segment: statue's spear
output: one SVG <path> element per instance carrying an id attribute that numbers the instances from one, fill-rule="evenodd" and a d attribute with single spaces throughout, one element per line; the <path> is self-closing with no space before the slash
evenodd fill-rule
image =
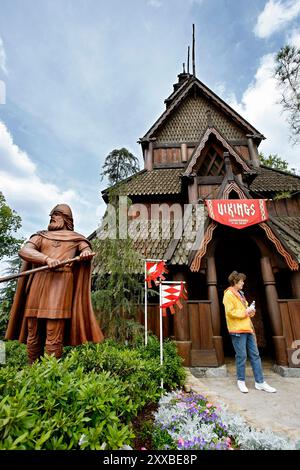
<path id="1" fill-rule="evenodd" d="M 81 256 L 76 256 L 76 257 L 68 259 L 63 261 L 53 268 L 49 268 L 49 266 L 47 265 L 36 268 L 29 270 L 21 272 L 20 273 L 6 276 L 0 278 L 0 283 L 2 282 L 6 282 L 10 280 L 25 276 L 34 273 L 58 268 L 72 262 L 80 261 L 83 259 L 79 257 Z"/>

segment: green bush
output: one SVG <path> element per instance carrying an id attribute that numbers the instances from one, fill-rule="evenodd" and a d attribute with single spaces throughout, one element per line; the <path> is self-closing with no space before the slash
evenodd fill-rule
<path id="1" fill-rule="evenodd" d="M 1 415 L 0 424 L 0 449 L 72 449 L 76 448 L 99 449 L 105 441 L 109 449 L 116 449 L 125 443 L 129 443 L 133 436 L 132 432 L 126 424 L 136 411 L 136 406 L 131 401 L 125 385 L 117 378 L 112 376 L 107 372 L 98 373 L 94 372 L 85 373 L 82 367 L 75 370 L 70 370 L 70 360 L 58 361 L 52 357 L 45 357 L 38 363 L 14 374 L 14 369 L 9 367 L 3 368 L 0 372 Z"/>
<path id="2" fill-rule="evenodd" d="M 148 402 L 157 402 L 162 392 L 160 387 L 161 373 L 159 362 L 159 344 L 156 338 L 150 336 L 147 348 L 140 343 L 136 348 L 123 346 L 108 340 L 100 344 L 87 344 L 73 348 L 67 347 L 61 360 L 46 356 L 31 366 L 22 367 L 27 361 L 25 346 L 15 342 L 7 342 L 7 364 L 0 369 L 0 449 L 102 449 L 105 443 L 107 449 L 118 449 L 126 444 L 130 444 L 134 436 L 132 430 L 131 421 Z M 180 385 L 184 377 L 180 359 L 175 353 L 177 347 L 172 343 L 167 341 L 165 349 L 165 360 L 167 365 L 163 369 L 163 377 L 167 388 Z"/>
<path id="3" fill-rule="evenodd" d="M 10 367 L 14 367 L 19 370 L 28 365 L 28 360 L 26 348 L 26 345 L 17 341 L 5 341 L 6 360 L 5 364 L 0 364 L 0 367 L 6 366 Z"/>
<path id="4" fill-rule="evenodd" d="M 168 339 L 165 339 L 163 347 L 163 376 L 164 384 L 165 388 L 170 389 L 176 388 L 179 385 L 183 385 L 186 375 L 185 371 L 182 365 L 183 360 L 177 353 L 176 343 Z M 148 342 L 147 347 L 143 346 L 144 338 L 140 338 L 136 344 L 136 348 L 141 352 L 143 358 L 146 359 L 155 358 L 159 359 L 160 351 L 160 344 L 158 338 L 151 334 L 148 338 Z"/>

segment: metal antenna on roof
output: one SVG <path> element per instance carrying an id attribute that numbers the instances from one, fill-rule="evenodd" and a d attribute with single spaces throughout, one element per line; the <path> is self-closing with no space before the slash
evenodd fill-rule
<path id="1" fill-rule="evenodd" d="M 188 46 L 188 50 L 187 61 L 187 73 L 189 74 L 190 57 L 190 46 Z"/>
<path id="2" fill-rule="evenodd" d="M 183 74 L 185 74 L 185 63 L 181 64 L 183 65 Z"/>
<path id="3" fill-rule="evenodd" d="M 195 68 L 195 26 L 194 24 L 192 25 L 193 29 L 192 46 L 192 63 L 193 73 L 194 77 L 196 75 Z"/>

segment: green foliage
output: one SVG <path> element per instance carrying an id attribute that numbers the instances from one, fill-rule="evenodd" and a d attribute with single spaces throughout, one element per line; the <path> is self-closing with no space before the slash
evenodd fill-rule
<path id="1" fill-rule="evenodd" d="M 3 344 L 5 344 L 6 357 L 6 361 L 4 365 L 0 364 L 0 368 L 3 367 L 12 367 L 16 370 L 19 370 L 23 368 L 28 365 L 28 358 L 27 356 L 26 345 L 17 341 L 7 341 Z"/>
<path id="2" fill-rule="evenodd" d="M 92 301 L 94 309 L 101 323 L 101 326 L 106 336 L 122 342 L 127 341 L 140 330 L 134 322 L 137 313 L 138 305 L 142 303 L 144 288 L 143 280 L 140 275 L 142 262 L 133 247 L 131 238 L 111 240 L 112 239 L 101 240 L 97 239 L 93 241 L 93 249 L 96 254 L 94 262 L 99 268 L 97 274 L 94 279 L 94 283 L 92 295 Z"/>
<path id="3" fill-rule="evenodd" d="M 70 362 L 66 360 L 59 363 L 54 357 L 44 357 L 42 361 L 24 369 L 16 374 L 14 378 L 7 380 L 7 376 L 0 371 L 1 414 L 0 425 L 0 449 L 66 449 L 79 448 L 79 442 L 82 435 L 87 439 L 81 448 L 99 449 L 105 438 L 109 448 L 114 449 L 119 447 L 121 427 L 124 441 L 129 442 L 133 435 L 127 426 L 121 423 L 121 417 L 125 410 L 129 415 L 131 411 L 128 397 L 121 382 L 107 372 L 98 374 L 94 371 L 84 375 L 83 369 L 69 370 Z"/>
<path id="4" fill-rule="evenodd" d="M 15 237 L 14 235 L 21 226 L 21 218 L 7 204 L 4 196 L 0 190 L 0 260 L 6 257 L 14 257 L 24 241 Z M 16 281 L 10 281 L 5 284 L 0 284 L 0 339 L 4 336 L 9 315 L 16 287 Z M 19 259 L 15 257 L 9 260 L 10 267 L 5 274 L 14 274 L 19 271 Z"/>
<path id="5" fill-rule="evenodd" d="M 164 358 L 163 363 L 163 378 L 165 386 L 169 388 L 175 388 L 177 384 L 183 385 L 186 376 L 184 368 L 182 366 L 183 359 L 177 354 L 177 350 L 175 342 L 168 339 L 164 340 L 163 351 Z M 143 344 L 144 339 L 141 336 L 138 340 L 135 345 L 142 353 L 144 358 L 159 357 L 160 351 L 160 345 L 159 341 L 157 337 L 153 335 L 148 335 L 148 343 L 146 348 Z"/>
<path id="6" fill-rule="evenodd" d="M 126 178 L 139 171 L 139 162 L 137 158 L 125 148 L 112 150 L 106 158 L 102 168 L 101 176 L 101 180 L 107 176 L 110 184 L 111 185 L 115 184 Z"/>
<path id="7" fill-rule="evenodd" d="M 170 449 L 177 450 L 177 446 L 176 444 L 168 432 L 168 431 L 159 427 L 154 427 L 153 433 L 152 436 L 152 444 L 154 449 Z"/>
<path id="8" fill-rule="evenodd" d="M 0 339 L 4 337 L 6 329 L 13 300 L 15 293 L 17 282 L 16 280 L 12 280 L 2 284 L 0 291 Z M 19 272 L 21 264 L 19 256 L 16 256 L 8 261 L 9 266 L 4 275 L 16 274 Z"/>
<path id="9" fill-rule="evenodd" d="M 94 258 L 94 270 L 92 300 L 94 309 L 100 321 L 103 330 L 106 337 L 109 337 L 121 342 L 129 341 L 140 332 L 141 328 L 135 321 L 139 305 L 143 304 L 144 294 L 144 279 L 142 274 L 144 269 L 144 262 L 140 254 L 138 254 L 134 246 L 133 239 L 126 233 L 124 237 L 120 232 L 122 226 L 118 225 L 114 234 L 108 233 L 104 234 L 103 228 L 99 234 L 99 238 L 94 239 L 92 243 L 93 251 L 97 254 Z M 117 224 L 119 223 L 119 197 L 116 191 L 114 190 L 109 193 L 109 203 L 114 212 Z M 132 202 L 127 198 L 126 209 Z M 107 224 L 105 215 L 103 225 Z M 152 289 L 150 294 L 153 294 Z"/>
<path id="10" fill-rule="evenodd" d="M 23 240 L 18 239 L 14 237 L 14 233 L 21 227 L 21 218 L 17 215 L 15 211 L 10 208 L 7 204 L 4 196 L 0 190 L 0 260 L 4 257 L 10 257 L 17 253 L 21 245 Z"/>
<path id="11" fill-rule="evenodd" d="M 275 76 L 281 90 L 281 103 L 283 110 L 287 113 L 289 126 L 290 126 L 291 138 L 294 143 L 300 143 L 300 49 L 294 46 L 286 45 L 280 49 L 276 57 L 276 63 Z"/>
<path id="12" fill-rule="evenodd" d="M 292 196 L 291 192 L 287 191 L 281 191 L 283 192 L 279 192 L 275 194 L 274 199 L 275 200 L 286 199 L 291 197 Z"/>
<path id="13" fill-rule="evenodd" d="M 25 346 L 14 342 L 7 342 L 7 365 L 0 367 L 0 449 L 41 449 L 45 450 L 82 449 L 118 449 L 126 444 L 130 445 L 134 437 L 130 420 L 149 402 L 156 402 L 161 395 L 159 358 L 156 338 L 150 337 L 150 344 L 148 349 L 140 343 L 137 348 L 122 346 L 110 340 L 97 344 L 86 344 L 76 347 L 67 347 L 63 358 L 58 361 L 52 357 L 46 356 L 31 366 L 20 368 L 24 362 Z M 165 359 L 170 363 L 175 359 L 174 371 L 177 367 L 177 387 L 183 378 L 182 368 L 174 355 L 174 347 L 166 345 Z M 165 384 L 169 388 L 174 385 L 174 372 L 172 377 L 164 371 Z"/>
<path id="14" fill-rule="evenodd" d="M 265 157 L 260 151 L 259 156 L 261 164 L 269 167 L 272 168 L 288 172 L 295 173 L 295 169 L 289 169 L 288 162 L 282 158 L 277 155 L 279 154 L 271 154 L 267 157 Z"/>

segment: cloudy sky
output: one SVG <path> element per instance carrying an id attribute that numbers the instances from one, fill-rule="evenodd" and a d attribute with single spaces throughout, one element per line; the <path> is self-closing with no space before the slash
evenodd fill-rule
<path id="1" fill-rule="evenodd" d="M 186 58 L 187 47 L 191 40 L 192 23 L 196 24 L 196 70 L 198 78 L 226 100 L 268 138 L 260 148 L 266 153 L 277 153 L 295 167 L 299 168 L 299 147 L 292 147 L 289 142 L 287 125 L 278 104 L 279 96 L 272 74 L 274 55 L 285 43 L 292 42 L 300 47 L 300 0 L 102 0 L 0 0 L 0 188 L 11 207 L 21 215 L 23 223 L 22 235 L 26 237 L 32 233 L 47 226 L 49 210 L 58 202 L 67 202 L 72 206 L 75 218 L 75 229 L 87 235 L 98 226 L 104 207 L 99 191 L 108 185 L 99 176 L 106 155 L 114 148 L 127 147 L 141 160 L 141 152 L 137 141 L 148 129 L 164 109 L 163 100 L 169 95 Z"/>

